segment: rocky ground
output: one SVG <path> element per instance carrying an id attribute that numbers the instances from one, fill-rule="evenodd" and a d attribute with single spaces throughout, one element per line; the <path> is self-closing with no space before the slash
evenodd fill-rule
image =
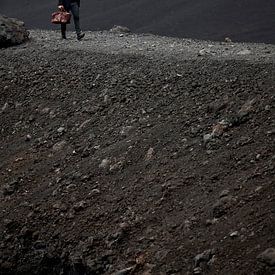
<path id="1" fill-rule="evenodd" d="M 32 31 L 30 43 L 0 51 L 0 136 L 1 140 L 0 155 L 0 274 L 201 274 L 274 274 L 275 263 L 274 204 L 274 77 L 275 47 L 271 45 L 216 43 L 120 33 L 89 32 L 81 43 L 70 32 L 68 41 L 61 41 L 57 32 Z"/>

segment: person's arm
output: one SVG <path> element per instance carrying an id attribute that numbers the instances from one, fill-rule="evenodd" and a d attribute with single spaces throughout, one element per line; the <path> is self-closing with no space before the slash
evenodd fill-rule
<path id="1" fill-rule="evenodd" d="M 64 9 L 63 0 L 58 0 L 58 8 L 60 11 L 64 11 Z"/>

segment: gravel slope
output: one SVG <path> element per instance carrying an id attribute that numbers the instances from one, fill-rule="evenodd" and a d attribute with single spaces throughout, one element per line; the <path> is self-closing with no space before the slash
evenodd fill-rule
<path id="1" fill-rule="evenodd" d="M 262 252 L 274 246 L 274 61 L 275 49 L 274 45 L 219 43 L 177 39 L 146 35 L 113 34 L 106 32 L 89 32 L 82 42 L 76 41 L 73 33 L 69 33 L 68 41 L 59 40 L 59 33 L 47 31 L 31 31 L 31 41 L 25 45 L 0 50 L 0 111 L 0 191 L 0 274 L 228 274 L 274 274 L 274 255 Z"/>

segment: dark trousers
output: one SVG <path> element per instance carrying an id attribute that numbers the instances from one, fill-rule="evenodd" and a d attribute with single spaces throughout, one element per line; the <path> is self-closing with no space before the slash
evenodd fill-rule
<path id="1" fill-rule="evenodd" d="M 71 6 L 69 11 L 72 13 L 74 21 L 75 29 L 77 35 L 80 35 L 81 31 L 80 27 L 79 12 L 79 7 L 77 3 L 76 2 L 72 2 L 74 3 L 71 3 Z M 63 37 L 67 36 L 66 35 L 66 24 L 61 24 L 61 32 Z"/>

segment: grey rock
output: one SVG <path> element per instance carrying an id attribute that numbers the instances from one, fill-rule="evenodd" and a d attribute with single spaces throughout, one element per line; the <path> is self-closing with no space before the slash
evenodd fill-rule
<path id="1" fill-rule="evenodd" d="M 54 209 L 59 210 L 64 212 L 65 211 L 68 209 L 67 205 L 63 203 L 59 202 L 58 202 L 54 204 L 53 207 Z"/>
<path id="2" fill-rule="evenodd" d="M 130 29 L 124 26 L 122 26 L 114 25 L 110 30 L 110 32 L 115 33 L 129 33 L 131 32 Z"/>
<path id="3" fill-rule="evenodd" d="M 207 225 L 205 226 L 210 226 L 217 223 L 218 221 L 219 220 L 215 218 L 213 219 L 207 219 L 205 224 Z"/>
<path id="4" fill-rule="evenodd" d="M 230 236 L 231 238 L 235 238 L 239 236 L 239 232 L 237 231 L 235 231 L 231 233 Z"/>
<path id="5" fill-rule="evenodd" d="M 145 157 L 145 160 L 148 161 L 152 159 L 155 153 L 154 148 L 150 147 L 152 148 L 149 148 Z"/>
<path id="6" fill-rule="evenodd" d="M 27 134 L 25 138 L 25 141 L 30 141 L 32 138 L 30 134 Z"/>
<path id="7" fill-rule="evenodd" d="M 0 15 L 0 48 L 8 47 L 11 46 L 21 44 L 25 42 L 29 39 L 29 33 L 25 27 L 24 26 L 24 22 L 18 20 L 13 18 L 9 18 L 5 16 Z"/>
<path id="8" fill-rule="evenodd" d="M 200 263 L 205 262 L 207 262 L 211 260 L 211 259 L 214 255 L 214 251 L 213 249 L 209 249 L 207 250 L 206 250 L 202 253 L 197 255 L 194 259 L 195 267 L 199 267 Z"/>
<path id="9" fill-rule="evenodd" d="M 203 49 L 199 51 L 198 56 L 204 56 L 212 54 L 210 53 L 212 52 L 208 49 Z"/>
<path id="10" fill-rule="evenodd" d="M 78 212 L 84 210 L 86 207 L 86 202 L 85 201 L 81 201 L 79 202 L 78 202 L 73 206 L 74 210 Z"/>
<path id="11" fill-rule="evenodd" d="M 241 51 L 240 51 L 236 54 L 241 55 L 248 55 L 253 53 L 249 50 L 247 49 L 246 49 Z"/>
<path id="12" fill-rule="evenodd" d="M 58 133 L 63 134 L 65 131 L 65 127 L 59 127 L 57 130 Z"/>
<path id="13" fill-rule="evenodd" d="M 203 270 L 202 272 L 202 268 L 198 267 L 197 267 L 193 270 L 193 274 L 198 274 L 196 275 L 202 274 Z"/>
<path id="14" fill-rule="evenodd" d="M 9 106 L 7 102 L 6 102 L 1 109 L 2 112 L 4 113 L 7 109 Z"/>
<path id="15" fill-rule="evenodd" d="M 50 108 L 48 107 L 46 107 L 41 110 L 41 114 L 45 115 L 50 113 Z"/>
<path id="16" fill-rule="evenodd" d="M 212 140 L 213 139 L 213 135 L 211 134 L 205 134 L 203 137 L 204 142 L 206 143 Z"/>
<path id="17" fill-rule="evenodd" d="M 66 145 L 66 141 L 63 140 L 53 145 L 53 151 L 58 152 L 56 151 L 61 151 Z"/>
<path id="18" fill-rule="evenodd" d="M 14 193 L 15 193 L 18 188 L 18 186 L 19 182 L 16 180 L 12 181 L 12 182 L 5 185 L 4 184 L 3 190 L 3 192 L 2 190 L 4 196 L 8 196 L 13 194 Z"/>
<path id="19" fill-rule="evenodd" d="M 257 259 L 261 262 L 262 262 L 267 265 L 273 267 L 275 266 L 275 248 L 269 248 L 265 250 L 265 251 L 258 255 Z"/>
<path id="20" fill-rule="evenodd" d="M 110 160 L 108 159 L 103 159 L 99 166 L 99 168 L 106 169 L 108 169 L 110 165 Z"/>
<path id="21" fill-rule="evenodd" d="M 132 126 L 125 126 L 121 129 L 120 134 L 123 136 L 128 136 L 130 132 L 133 128 Z"/>
<path id="22" fill-rule="evenodd" d="M 125 275 L 130 274 L 130 272 L 134 269 L 133 265 L 132 267 L 129 267 L 113 273 L 112 275 Z"/>
<path id="23" fill-rule="evenodd" d="M 220 194 L 220 198 L 222 198 L 228 196 L 230 192 L 229 190 L 223 190 Z"/>
<path id="24" fill-rule="evenodd" d="M 29 118 L 29 122 L 31 123 L 35 121 L 35 116 L 34 115 L 30 115 Z"/>
<path id="25" fill-rule="evenodd" d="M 91 194 L 100 194 L 100 190 L 98 189 L 93 189 L 92 191 L 91 189 Z"/>
<path id="26" fill-rule="evenodd" d="M 223 197 L 214 204 L 213 209 L 213 215 L 215 218 L 219 218 L 226 214 L 232 205 L 234 201 L 233 197 L 231 196 L 225 196 L 227 197 Z"/>

